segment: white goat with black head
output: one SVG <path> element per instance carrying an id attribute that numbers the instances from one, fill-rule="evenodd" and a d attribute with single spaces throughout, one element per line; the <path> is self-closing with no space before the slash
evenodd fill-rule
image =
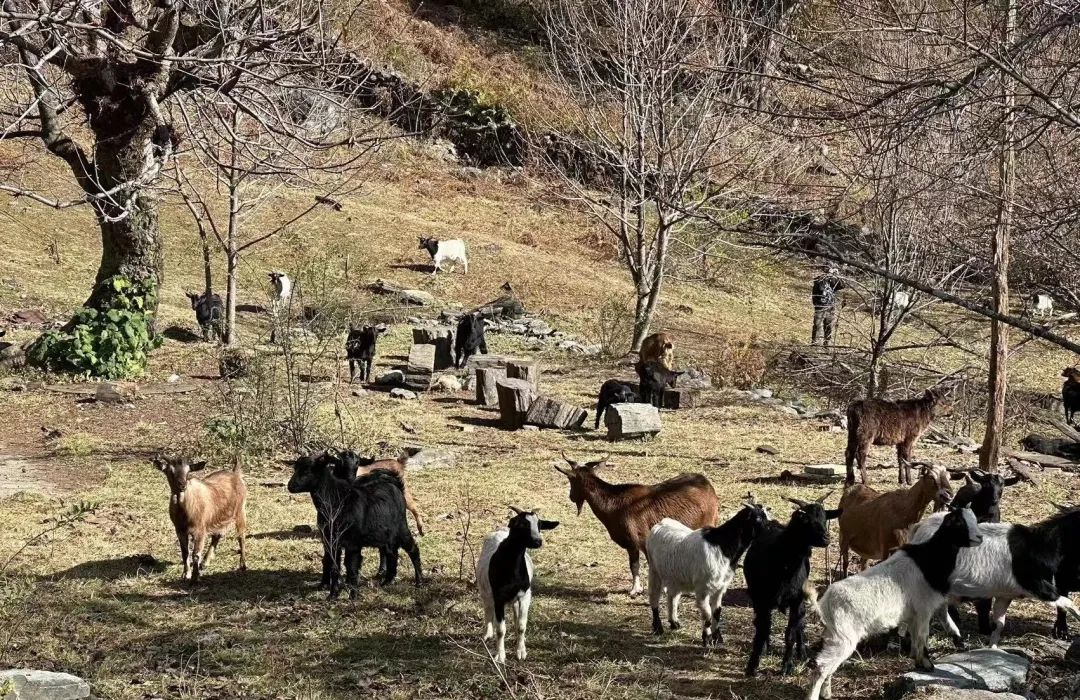
<path id="1" fill-rule="evenodd" d="M 649 593 L 654 634 L 662 634 L 663 630 L 659 610 L 660 597 L 665 590 L 668 596 L 668 618 L 671 629 L 679 629 L 677 609 L 681 594 L 694 592 L 701 617 L 703 646 L 717 645 L 723 642 L 721 626 L 722 597 L 731 583 L 739 560 L 768 522 L 768 516 L 764 508 L 753 503 L 751 498 L 741 510 L 722 525 L 693 530 L 677 520 L 664 518 L 652 528 L 646 542 L 649 565 Z"/>
<path id="2" fill-rule="evenodd" d="M 943 517 L 941 526 L 929 540 L 919 544 L 907 544 L 886 560 L 856 575 L 832 584 L 816 606 L 825 628 L 823 646 L 815 661 L 818 672 L 807 699 L 831 698 L 831 677 L 863 639 L 898 628 L 908 629 L 911 633 L 913 654 L 918 668 L 932 671 L 933 665 L 927 654 L 929 621 L 935 610 L 942 605 L 949 590 L 949 581 L 957 562 L 958 554 L 965 548 L 978 546 L 983 540 L 971 509 L 963 508 L 951 511 Z"/>
<path id="3" fill-rule="evenodd" d="M 518 635 L 516 658 L 524 662 L 527 656 L 525 641 L 528 618 L 532 597 L 533 564 L 526 550 L 540 548 L 543 543 L 541 531 L 554 529 L 560 523 L 541 519 L 534 513 L 510 506 L 515 514 L 508 522 L 508 527 L 491 533 L 484 540 L 476 568 L 476 579 L 485 613 L 484 641 L 497 637 L 496 662 L 505 664 L 506 606 L 510 605 L 514 612 Z"/>

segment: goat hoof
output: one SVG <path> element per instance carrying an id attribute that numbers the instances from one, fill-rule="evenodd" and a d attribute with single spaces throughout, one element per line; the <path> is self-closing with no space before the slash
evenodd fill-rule
<path id="1" fill-rule="evenodd" d="M 669 621 L 669 625 L 670 629 L 674 631 L 675 630 L 681 629 L 681 624 L 677 621 Z"/>
<path id="2" fill-rule="evenodd" d="M 1070 635 L 1067 628 L 1068 627 L 1062 628 L 1055 624 L 1052 633 L 1052 638 L 1060 640 L 1070 640 Z"/>
<path id="3" fill-rule="evenodd" d="M 794 664 L 790 662 L 782 665 L 780 671 L 781 675 L 785 676 L 789 676 L 794 674 Z"/>
<path id="4" fill-rule="evenodd" d="M 954 637 L 953 640 L 954 647 L 959 651 L 967 651 L 967 646 L 966 641 L 961 637 Z"/>
<path id="5" fill-rule="evenodd" d="M 658 636 L 662 636 L 664 631 L 662 625 L 657 625 L 653 624 L 652 631 L 653 635 Z"/>
<path id="6" fill-rule="evenodd" d="M 724 642 L 724 635 L 720 632 L 714 632 L 712 636 L 712 646 L 721 646 Z"/>

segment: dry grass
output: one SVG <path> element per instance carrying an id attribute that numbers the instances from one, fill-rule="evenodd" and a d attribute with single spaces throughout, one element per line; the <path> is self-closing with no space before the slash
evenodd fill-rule
<path id="1" fill-rule="evenodd" d="M 314 523 L 310 500 L 285 493 L 286 472 L 269 460 L 249 465 L 250 572 L 236 573 L 235 541 L 229 538 L 201 587 L 180 586 L 176 542 L 166 517 L 168 486 L 147 460 L 161 446 L 198 449 L 208 444 L 204 423 L 216 409 L 217 381 L 194 378 L 200 389 L 190 394 L 148 397 L 130 407 L 77 404 L 73 397 L 33 391 L 7 394 L 0 406 L 3 451 L 28 457 L 64 497 L 24 494 L 0 500 L 0 563 L 75 498 L 100 504 L 88 520 L 50 535 L 15 559 L 0 580 L 0 664 L 71 671 L 89 678 L 100 696 L 114 698 L 191 697 L 326 698 L 372 693 L 388 697 L 490 697 L 508 692 L 515 697 L 638 697 L 801 698 L 806 679 L 776 677 L 777 657 L 766 658 L 763 677 L 750 683 L 740 677 L 749 642 L 750 618 L 739 582 L 726 605 L 726 648 L 704 656 L 689 630 L 653 639 L 645 602 L 629 599 L 625 557 L 589 512 L 575 518 L 564 480 L 551 466 L 561 449 L 583 458 L 612 452 L 611 480 L 653 482 L 687 470 L 706 473 L 717 488 L 726 517 L 749 489 L 783 519 L 786 495 L 819 496 L 826 488 L 787 488 L 772 480 L 782 469 L 841 458 L 844 440 L 766 407 L 745 405 L 726 392 L 711 394 L 702 409 L 665 415 L 665 431 L 649 442 L 609 445 L 592 433 L 502 432 L 464 397 L 425 396 L 420 402 L 398 403 L 379 393 L 345 398 L 349 444 L 392 452 L 409 442 L 455 451 L 458 467 L 411 474 L 412 488 L 431 525 L 420 545 L 429 582 L 418 590 L 403 580 L 385 590 L 367 589 L 356 602 L 327 603 L 311 586 L 318 578 L 320 545 L 296 527 Z M 541 184 L 500 182 L 494 174 L 468 182 L 411 152 L 377 173 L 367 192 L 261 249 L 243 263 L 242 302 L 262 303 L 266 269 L 315 263 L 339 267 L 347 253 L 353 274 L 336 292 L 360 309 L 375 304 L 358 286 L 369 277 L 391 277 L 468 306 L 495 297 L 506 279 L 524 292 L 527 306 L 544 312 L 558 328 L 581 329 L 602 300 L 629 287 L 614 262 L 585 244 L 594 236 L 584 218 L 545 205 Z M 764 257 L 725 280 L 725 288 L 672 283 L 662 309 L 663 323 L 680 337 L 679 359 L 707 360 L 714 339 L 755 337 L 775 348 L 801 341 L 809 327 L 806 274 Z M 531 621 L 529 661 L 496 674 L 479 639 L 480 617 L 468 556 L 488 531 L 504 522 L 509 501 L 563 522 L 537 554 L 538 590 Z M 51 212 L 15 201 L 0 224 L 6 244 L 4 277 L 19 287 L 0 286 L 0 310 L 38 305 L 61 313 L 82 301 L 97 260 L 97 235 L 87 212 Z M 163 217 L 168 263 L 162 310 L 164 322 L 194 328 L 181 290 L 200 286 L 196 237 L 179 207 L 169 204 Z M 579 361 L 551 350 L 542 352 L 544 391 L 589 407 L 601 380 L 629 372 L 609 364 Z M 420 233 L 463 235 L 473 252 L 470 275 L 430 277 L 414 237 Z M 837 685 L 838 697 L 869 697 L 908 662 L 891 649 L 845 666 Z M 169 341 L 153 359 L 148 378 L 215 376 L 215 355 L 208 345 Z M 1048 500 L 1076 500 L 1070 481 L 1054 476 L 1008 492 L 1004 516 L 1026 522 L 1049 514 Z M 1029 345 L 1015 374 L 1029 386 L 1054 389 L 1059 354 Z M 1044 609 L 1020 605 L 1009 631 L 1046 633 L 1051 617 Z M 408 330 L 399 326 L 380 344 L 382 370 L 407 350 Z M 18 232 L 45 230 L 62 242 L 62 262 L 53 264 L 39 239 Z M 265 318 L 244 313 L 241 331 L 245 343 L 266 335 Z M 466 543 L 465 580 L 458 580 L 466 508 L 474 521 Z M 924 445 L 919 454 L 959 465 L 967 460 Z M 494 337 L 493 352 L 525 352 L 517 341 Z M 267 221 L 307 198 L 284 196 Z M 62 431 L 59 445 L 43 441 L 41 425 Z M 753 451 L 765 441 L 781 450 L 776 458 Z M 814 561 L 815 581 L 824 582 L 825 558 Z M 892 470 L 872 473 L 885 484 Z"/>

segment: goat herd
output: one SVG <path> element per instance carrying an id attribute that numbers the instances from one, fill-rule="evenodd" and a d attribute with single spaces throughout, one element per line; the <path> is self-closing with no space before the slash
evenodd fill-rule
<path id="1" fill-rule="evenodd" d="M 976 601 L 979 629 L 997 646 L 1011 600 L 1032 597 L 1057 607 L 1053 635 L 1068 637 L 1067 612 L 1080 617 L 1068 594 L 1080 588 L 1080 509 L 1068 509 L 1034 526 L 1000 523 L 999 504 L 1005 488 L 1017 480 L 978 471 L 955 474 L 940 466 L 912 462 L 914 444 L 935 416 L 947 415 L 951 408 L 944 391 L 929 389 L 920 397 L 901 401 L 863 400 L 848 407 L 847 481 L 836 509 L 824 506 L 829 493 L 813 502 L 787 498 L 795 507 L 786 524 L 778 523 L 751 494 L 731 518 L 719 525 L 719 504 L 713 486 L 703 474 L 683 474 L 653 485 L 608 483 L 600 475 L 607 461 L 555 465 L 569 483 L 569 498 L 580 514 L 586 502 L 616 544 L 628 552 L 632 596 L 641 593 L 640 556 L 648 558 L 652 633 L 664 634 L 659 601 L 667 593 L 667 626 L 679 629 L 679 597 L 693 592 L 700 616 L 702 645 L 708 647 L 723 643 L 722 602 L 741 559 L 753 613 L 754 634 L 745 673 L 754 677 L 770 638 L 773 612 L 787 613 L 781 674 L 791 674 L 809 656 L 804 623 L 808 608 L 818 613 L 825 630 L 809 700 L 831 697 L 831 676 L 864 639 L 896 629 L 907 639 L 917 668 L 933 668 L 927 652 L 930 619 L 939 609 L 956 644 L 962 645 L 955 604 L 962 599 Z M 422 582 L 420 552 L 405 516 L 410 511 L 422 536 L 423 520 L 405 478 L 406 459 L 376 460 L 345 451 L 327 451 L 290 460 L 289 493 L 310 493 L 322 542 L 322 585 L 336 599 L 344 587 L 356 598 L 364 548 L 379 550 L 379 580 L 385 585 L 395 580 L 400 549 L 409 554 L 417 585 Z M 240 569 L 245 569 L 245 486 L 239 466 L 202 477 L 194 476 L 206 463 L 164 456 L 154 463 L 167 477 L 171 491 L 170 514 L 179 539 L 185 579 L 198 580 L 226 528 L 235 526 L 240 542 Z M 560 524 L 514 506 L 507 526 L 486 536 L 476 566 L 476 580 L 484 611 L 484 640 L 495 638 L 495 660 L 504 664 L 507 608 L 512 608 L 517 634 L 516 658 L 526 660 L 526 636 L 534 570 L 528 550 L 543 546 L 543 534 Z M 639 385 L 612 379 L 602 385 L 597 402 L 597 421 L 609 405 L 637 400 L 655 403 L 679 373 L 672 371 L 672 338 L 658 333 L 646 340 L 638 367 Z M 829 520 L 838 519 L 842 578 L 829 586 L 819 600 L 809 576 L 812 550 L 829 546 Z M 866 461 L 871 444 L 896 446 L 900 490 L 882 493 L 867 485 Z M 370 380 L 376 340 L 383 326 L 351 329 L 346 344 L 351 376 Z M 462 368 L 473 353 L 487 351 L 481 319 L 468 313 L 458 326 L 454 363 Z M 443 262 L 466 264 L 464 243 L 421 239 L 439 269 Z M 1080 409 L 1080 372 L 1066 369 L 1063 393 L 1067 415 Z M 276 272 L 271 277 L 278 299 L 286 298 L 292 283 Z M 850 552 L 861 555 L 862 571 L 848 577 Z M 955 493 L 951 483 L 959 478 L 966 483 Z M 929 505 L 937 512 L 922 519 Z M 920 467 L 912 484 L 912 466 Z M 856 463 L 863 483 L 856 483 Z"/>

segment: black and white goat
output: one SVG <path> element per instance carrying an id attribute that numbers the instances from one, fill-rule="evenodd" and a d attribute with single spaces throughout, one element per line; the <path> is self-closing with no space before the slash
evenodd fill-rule
<path id="1" fill-rule="evenodd" d="M 543 543 L 541 531 L 554 529 L 560 523 L 540 519 L 536 514 L 510 506 L 515 514 L 509 521 L 507 528 L 490 533 L 484 540 L 476 568 L 476 579 L 485 614 L 484 641 L 497 637 L 496 662 L 505 664 L 506 606 L 510 605 L 514 612 L 518 634 L 516 658 L 522 661 L 526 659 L 526 631 L 532 596 L 533 564 L 526 550 L 540 548 Z"/>
<path id="2" fill-rule="evenodd" d="M 1080 618 L 1080 610 L 1067 596 L 1067 592 L 1080 586 L 1080 555 L 1075 544 L 1080 541 L 1080 510 L 1072 509 L 1032 526 L 1004 523 L 984 523 L 978 526 L 982 537 L 982 544 L 978 547 L 963 551 L 957 561 L 947 592 L 954 598 L 994 598 L 990 646 L 997 647 L 1002 634 L 1007 610 L 1012 600 L 1018 598 L 1034 598 L 1051 603 L 1059 610 L 1053 631 L 1058 635 L 1067 634 L 1066 612 Z M 916 544 L 928 541 L 942 527 L 943 515 L 936 514 L 915 525 L 909 539 Z M 947 614 L 946 625 L 956 641 L 960 639 L 960 632 L 954 621 Z"/>
<path id="3" fill-rule="evenodd" d="M 784 653 L 781 672 L 786 675 L 794 672 L 794 653 L 801 662 L 808 658 L 804 628 L 807 601 L 810 595 L 808 587 L 812 549 L 829 545 L 828 520 L 838 518 L 841 510 L 826 510 L 821 503 L 831 494 L 827 493 L 815 502 L 789 498 L 797 507 L 785 527 L 771 521 L 751 545 L 744 562 L 744 573 L 754 613 L 755 632 L 751 652 L 745 672 L 750 677 L 756 675 L 761 656 L 769 642 L 773 611 L 779 610 L 788 614 Z"/>
<path id="4" fill-rule="evenodd" d="M 595 419 L 595 428 L 599 430 L 601 418 L 609 406 L 620 403 L 634 403 L 639 401 L 639 394 L 638 387 L 632 383 L 616 379 L 609 379 L 603 383 L 598 394 Z"/>
<path id="5" fill-rule="evenodd" d="M 979 523 L 1000 523 L 1000 503 L 1005 487 L 1012 486 L 1020 481 L 1022 477 L 1016 476 L 1006 478 L 999 474 L 990 473 L 975 469 L 959 475 L 953 475 L 952 479 L 963 478 L 965 482 L 956 492 L 951 501 L 953 507 L 970 507 Z"/>
<path id="6" fill-rule="evenodd" d="M 651 361 L 643 363 L 638 363 L 636 368 L 639 378 L 639 394 L 641 402 L 650 403 L 657 408 L 661 408 L 663 404 L 663 395 L 666 388 L 673 387 L 678 377 L 686 373 L 682 371 L 671 371 L 659 361 Z"/>
<path id="7" fill-rule="evenodd" d="M 652 528 L 646 542 L 649 570 L 649 590 L 653 633 L 658 635 L 664 633 L 659 610 L 660 596 L 666 591 L 670 629 L 678 629 L 678 603 L 682 594 L 693 591 L 701 617 L 703 646 L 717 645 L 723 642 L 721 627 L 722 598 L 734 578 L 734 572 L 742 555 L 769 521 L 765 508 L 748 502 L 738 513 L 721 525 L 693 530 L 677 520 L 664 518 Z"/>
<path id="8" fill-rule="evenodd" d="M 454 271 L 456 263 L 460 262 L 463 266 L 464 275 L 468 273 L 468 260 L 464 241 L 457 239 L 445 240 L 441 241 L 430 237 L 418 237 L 419 249 L 424 249 L 431 255 L 433 262 L 433 275 L 437 274 L 444 262 L 450 262 L 450 273 Z"/>
<path id="9" fill-rule="evenodd" d="M 367 325 L 358 329 L 350 325 L 345 344 L 346 356 L 349 363 L 350 381 L 355 381 L 357 376 L 356 365 L 359 365 L 360 375 L 363 381 L 371 381 L 371 374 L 376 352 L 377 341 L 379 336 L 387 331 L 387 327 L 383 325 L 373 326 Z"/>
<path id="10" fill-rule="evenodd" d="M 467 313 L 461 317 L 457 325 L 455 337 L 455 365 L 458 369 L 465 367 L 471 357 L 477 353 L 488 354 L 485 333 L 485 321 L 479 313 Z"/>
<path id="11" fill-rule="evenodd" d="M 816 607 L 825 627 L 823 646 L 816 659 L 817 674 L 807 699 L 831 698 L 831 678 L 840 665 L 853 653 L 860 642 L 870 636 L 887 632 L 900 626 L 911 632 L 913 653 L 918 669 L 933 670 L 933 665 L 926 651 L 930 617 L 943 604 L 960 553 L 981 543 L 982 536 L 970 508 L 951 510 L 942 517 L 939 528 L 930 539 L 918 544 L 907 544 L 884 561 L 856 575 L 834 583 L 826 590 Z"/>
<path id="12" fill-rule="evenodd" d="M 198 294 L 190 292 L 185 292 L 196 315 L 196 320 L 202 331 L 204 341 L 210 341 L 214 335 L 220 340 L 223 336 L 222 321 L 225 315 L 223 302 L 220 296 L 216 294 Z"/>

